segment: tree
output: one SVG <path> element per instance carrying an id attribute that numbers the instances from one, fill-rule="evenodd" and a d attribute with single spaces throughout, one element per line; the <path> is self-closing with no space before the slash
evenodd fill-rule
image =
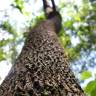
<path id="1" fill-rule="evenodd" d="M 47 20 L 43 21 L 39 24 L 36 25 L 29 33 L 24 46 L 20 55 L 13 66 L 9 74 L 4 81 L 0 87 L 0 95 L 3 96 L 85 96 L 84 92 L 83 91 L 77 82 L 74 76 L 74 75 L 69 67 L 68 58 L 65 53 L 64 50 L 61 45 L 59 39 L 58 41 L 57 33 L 60 31 L 61 27 L 61 17 L 59 13 L 60 12 L 57 12 L 54 5 L 54 1 L 52 0 L 53 7 L 51 8 L 45 0 L 43 0 L 44 8 L 47 18 Z M 51 11 L 48 10 L 51 9 Z"/>

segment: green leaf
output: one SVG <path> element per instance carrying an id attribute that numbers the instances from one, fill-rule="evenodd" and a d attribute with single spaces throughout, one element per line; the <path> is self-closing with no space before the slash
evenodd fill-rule
<path id="1" fill-rule="evenodd" d="M 75 20 L 80 22 L 81 20 L 80 16 L 79 15 L 79 14 L 75 15 L 74 18 Z"/>
<path id="2" fill-rule="evenodd" d="M 0 43 L 0 47 L 4 46 L 11 42 L 13 39 L 8 39 L 6 40 L 1 40 Z"/>
<path id="3" fill-rule="evenodd" d="M 70 20 L 66 22 L 65 21 L 64 26 L 69 28 L 72 27 L 73 23 L 73 22 L 74 21 Z"/>
<path id="4" fill-rule="evenodd" d="M 92 96 L 96 96 L 96 85 L 95 88 L 92 90 L 91 95 Z"/>
<path id="5" fill-rule="evenodd" d="M 5 20 L 2 24 L 2 26 L 3 30 L 7 30 L 10 34 L 15 35 L 16 35 L 16 33 L 13 27 L 8 20 L 6 22 Z"/>
<path id="6" fill-rule="evenodd" d="M 4 54 L 5 56 L 5 54 L 3 50 L 4 49 L 0 49 L 0 61 L 4 60 L 5 58 Z"/>
<path id="7" fill-rule="evenodd" d="M 94 90 L 96 91 L 96 84 L 96 80 L 93 81 L 89 82 L 84 90 L 85 90 L 86 93 L 92 94 L 92 96 L 93 96 L 93 93 L 95 94 L 94 96 L 96 96 L 96 93 L 95 95 L 96 92 L 95 93 Z"/>
<path id="8" fill-rule="evenodd" d="M 81 79 L 82 77 L 82 81 L 83 80 L 90 78 L 92 75 L 90 71 L 83 71 L 82 74 Z"/>

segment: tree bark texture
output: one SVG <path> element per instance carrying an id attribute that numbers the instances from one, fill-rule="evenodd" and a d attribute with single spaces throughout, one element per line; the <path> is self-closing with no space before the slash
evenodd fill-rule
<path id="1" fill-rule="evenodd" d="M 16 61 L 15 65 L 14 65 L 6 78 L 0 87 L 0 96 L 85 96 L 84 92 L 83 91 L 77 82 L 72 72 L 69 67 L 69 64 L 67 56 L 65 54 L 64 50 L 61 45 L 56 34 L 56 31 L 61 28 L 59 28 L 61 24 L 59 19 L 56 17 L 43 21 L 32 29 L 32 30 L 29 34 L 25 42 L 25 44 L 20 55 Z"/>

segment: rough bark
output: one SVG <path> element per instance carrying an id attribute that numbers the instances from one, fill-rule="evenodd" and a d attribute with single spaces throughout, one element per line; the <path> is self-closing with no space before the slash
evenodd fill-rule
<path id="1" fill-rule="evenodd" d="M 67 56 L 65 54 L 64 50 L 61 45 L 56 34 L 56 31 L 59 31 L 60 28 L 59 28 L 61 24 L 60 19 L 57 18 L 59 17 L 55 17 L 48 20 L 42 21 L 39 25 L 35 26 L 29 34 L 25 43 L 25 46 L 24 46 L 20 55 L 16 61 L 15 65 L 12 68 L 9 74 L 4 81 L 0 87 L 0 96 L 85 96 L 83 91 L 77 82 L 72 72 L 69 67 L 69 64 Z"/>

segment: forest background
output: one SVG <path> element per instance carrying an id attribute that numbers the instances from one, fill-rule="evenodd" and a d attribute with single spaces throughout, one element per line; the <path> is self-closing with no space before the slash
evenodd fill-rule
<path id="1" fill-rule="evenodd" d="M 79 80 L 81 86 L 84 90 L 90 96 L 96 96 L 96 38 L 96 1 L 94 0 L 55 0 L 56 5 L 58 6 L 58 10 L 59 10 L 62 16 L 62 29 L 58 36 L 65 50 L 68 55 L 71 64 L 70 68 L 71 67 L 75 75 Z M 45 19 L 43 10 L 42 5 L 42 0 L 0 0 L 0 83 L 2 82 L 13 64 L 15 63 L 15 59 L 17 58 L 21 51 L 24 44 L 24 41 L 30 29 L 38 23 Z"/>

